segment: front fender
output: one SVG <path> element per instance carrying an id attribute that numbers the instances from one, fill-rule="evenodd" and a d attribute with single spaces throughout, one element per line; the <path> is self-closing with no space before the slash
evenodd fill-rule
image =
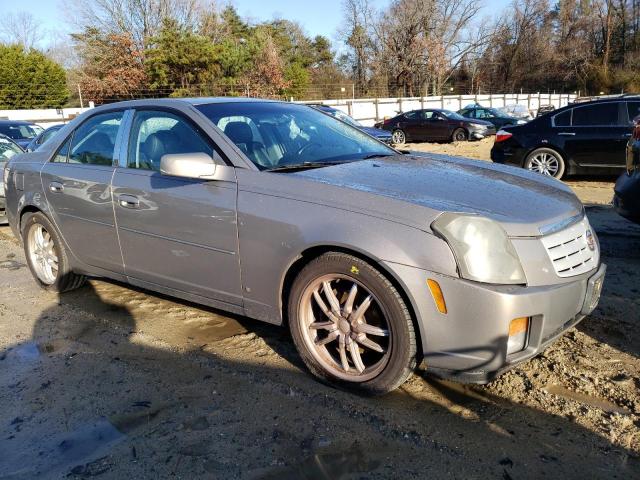
<path id="1" fill-rule="evenodd" d="M 375 263 L 390 262 L 424 269 L 452 276 L 457 276 L 456 263 L 449 246 L 442 240 L 422 230 L 369 215 L 272 195 L 240 190 L 238 201 L 238 217 L 239 247 L 242 270 L 242 281 L 247 315 L 278 324 L 282 322 L 281 307 L 280 303 L 283 284 L 289 268 L 307 251 L 319 248 L 353 251 Z"/>

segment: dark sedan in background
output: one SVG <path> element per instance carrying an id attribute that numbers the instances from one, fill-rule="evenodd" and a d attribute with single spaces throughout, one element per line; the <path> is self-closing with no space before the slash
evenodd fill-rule
<path id="1" fill-rule="evenodd" d="M 392 132 L 393 144 L 400 144 L 412 141 L 464 141 L 470 139 L 479 139 L 496 134 L 496 129 L 491 123 L 486 121 L 466 118 L 455 112 L 443 109 L 423 109 L 410 111 L 376 124 L 377 127 Z"/>
<path id="2" fill-rule="evenodd" d="M 387 144 L 392 144 L 392 135 L 388 132 L 384 130 L 372 127 L 368 127 L 364 126 L 350 116 L 335 108 L 325 105 L 319 104 L 309 105 L 314 108 L 330 115 L 350 125 Z"/>
<path id="3" fill-rule="evenodd" d="M 497 129 L 511 125 L 518 125 L 528 123 L 525 121 L 507 113 L 507 112 L 494 108 L 484 107 L 480 105 L 466 107 L 458 111 L 457 113 L 467 118 L 483 120 L 492 123 Z"/>
<path id="4" fill-rule="evenodd" d="M 640 224 L 640 115 L 634 119 L 634 127 L 632 136 L 627 145 L 626 166 L 626 172 L 619 177 L 615 185 L 614 206 L 617 212 L 622 216 L 630 220 Z"/>
<path id="5" fill-rule="evenodd" d="M 24 149 L 37 135 L 43 131 L 43 128 L 30 122 L 10 120 L 0 120 L 0 133 L 10 138 L 22 148 Z"/>
<path id="6" fill-rule="evenodd" d="M 38 148 L 48 140 L 54 136 L 56 132 L 60 130 L 65 124 L 59 124 L 47 128 L 41 132 L 34 138 L 31 141 L 26 147 L 26 151 L 29 152 L 36 150 Z"/>
<path id="7" fill-rule="evenodd" d="M 495 143 L 491 151 L 491 158 L 494 162 L 514 165 L 557 178 L 561 178 L 565 174 L 619 174 L 625 167 L 625 148 L 631 134 L 632 119 L 640 113 L 640 95 L 635 95 L 616 97 L 570 105 L 535 119 L 524 125 L 506 127 L 497 133 Z"/>

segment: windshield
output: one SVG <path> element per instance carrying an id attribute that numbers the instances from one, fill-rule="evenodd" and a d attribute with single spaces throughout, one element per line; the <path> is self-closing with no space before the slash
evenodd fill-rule
<path id="1" fill-rule="evenodd" d="M 497 117 L 513 117 L 513 115 L 509 112 L 503 108 L 488 108 L 487 110 Z"/>
<path id="2" fill-rule="evenodd" d="M 14 140 L 32 139 L 44 129 L 36 125 L 22 124 L 6 124 L 4 125 L 0 125 L 0 133 L 5 135 Z"/>
<path id="3" fill-rule="evenodd" d="M 463 121 L 469 120 L 456 112 L 451 111 L 447 110 L 441 110 L 441 114 L 442 112 L 447 118 L 455 120 L 465 120 Z"/>
<path id="4" fill-rule="evenodd" d="M 7 161 L 14 156 L 23 152 L 18 145 L 4 138 L 0 138 L 0 162 L 3 162 Z"/>
<path id="5" fill-rule="evenodd" d="M 231 102 L 200 105 L 196 107 L 226 134 L 260 170 L 281 168 L 292 165 L 313 164 L 330 164 L 364 159 L 376 156 L 395 155 L 395 151 L 357 129 L 339 121 L 312 108 L 302 105 L 274 102 Z"/>

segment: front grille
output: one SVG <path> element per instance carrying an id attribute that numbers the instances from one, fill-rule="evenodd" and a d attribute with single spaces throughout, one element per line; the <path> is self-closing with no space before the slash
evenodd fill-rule
<path id="1" fill-rule="evenodd" d="M 599 259 L 599 254 L 595 235 L 591 229 L 586 215 L 581 220 L 558 232 L 544 236 L 541 240 L 546 249 L 550 259 L 558 276 L 563 277 L 569 277 L 582 274 L 592 270 L 597 267 Z"/>

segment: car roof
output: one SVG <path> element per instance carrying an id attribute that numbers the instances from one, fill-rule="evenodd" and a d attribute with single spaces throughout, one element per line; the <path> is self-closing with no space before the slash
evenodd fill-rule
<path id="1" fill-rule="evenodd" d="M 2 119 L 4 120 L 0 120 L 0 125 L 34 125 L 34 123 L 32 122 L 20 120 L 12 120 Z"/>

